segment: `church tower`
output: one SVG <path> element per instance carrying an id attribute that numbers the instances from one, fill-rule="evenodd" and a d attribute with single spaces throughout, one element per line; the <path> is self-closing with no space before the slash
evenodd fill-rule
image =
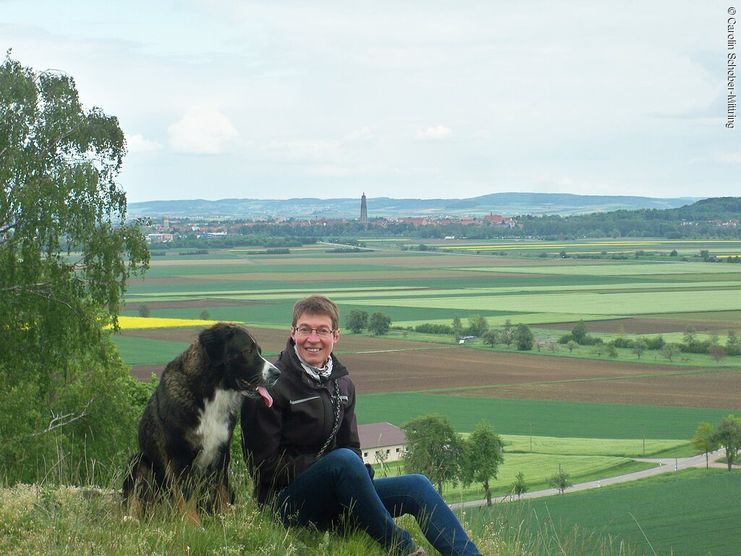
<path id="1" fill-rule="evenodd" d="M 361 199 L 360 219 L 359 220 L 361 224 L 366 225 L 368 224 L 367 207 L 367 202 L 365 193 L 363 193 Z"/>

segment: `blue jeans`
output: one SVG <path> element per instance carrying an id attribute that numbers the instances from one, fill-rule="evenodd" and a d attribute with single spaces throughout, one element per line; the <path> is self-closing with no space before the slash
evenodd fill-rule
<path id="1" fill-rule="evenodd" d="M 407 554 L 416 548 L 409 532 L 397 526 L 393 518 L 405 514 L 412 514 L 429 542 L 443 555 L 480 556 L 480 552 L 469 538 L 456 517 L 428 479 L 422 475 L 410 475 L 372 480 L 359 456 L 349 449 L 339 448 L 323 457 L 276 495 L 275 502 L 284 525 L 315 526 L 323 530 L 343 523 L 343 519 L 349 519 L 352 525 L 365 531 L 387 550 Z"/>

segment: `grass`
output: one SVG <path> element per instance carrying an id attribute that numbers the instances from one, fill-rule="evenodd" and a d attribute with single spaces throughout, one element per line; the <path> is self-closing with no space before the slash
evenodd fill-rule
<path id="1" fill-rule="evenodd" d="M 645 457 L 660 453 L 675 452 L 683 448 L 685 456 L 695 455 L 689 448 L 689 444 L 686 440 L 628 439 L 621 439 L 607 438 L 603 439 L 587 438 L 571 438 L 517 435 L 501 435 L 507 453 L 525 453 L 534 452 L 542 454 L 581 455 L 595 455 L 621 457 Z"/>
<path id="2" fill-rule="evenodd" d="M 741 535 L 738 525 L 741 521 L 741 506 L 737 503 L 741 492 L 741 477 L 738 472 L 716 470 L 692 469 L 635 482 L 584 492 L 578 492 L 537 500 L 516 502 L 467 512 L 476 531 L 484 530 L 493 522 L 501 524 L 501 532 L 506 542 L 512 542 L 519 536 L 533 540 L 545 531 L 552 543 L 554 537 L 567 539 L 575 527 L 598 538 L 610 536 L 616 545 L 622 540 L 642 554 L 737 554 Z"/>
<path id="3" fill-rule="evenodd" d="M 232 465 L 232 483 L 237 491 L 237 502 L 226 514 L 213 516 L 203 515 L 200 528 L 186 523 L 163 506 L 140 522 L 127 517 L 121 505 L 117 485 L 110 485 L 105 488 L 56 485 L 52 484 L 32 485 L 20 484 L 0 489 L 0 555 L 70 554 L 232 554 L 353 556 L 358 555 L 381 556 L 387 553 L 366 534 L 359 532 L 323 532 L 301 528 L 284 528 L 268 509 L 259 508 L 248 493 L 248 479 L 242 465 Z M 502 545 L 493 531 L 477 535 L 476 542 L 485 554 L 498 554 Z M 413 519 L 405 515 L 399 523 L 411 532 L 416 542 L 433 553 Z"/>

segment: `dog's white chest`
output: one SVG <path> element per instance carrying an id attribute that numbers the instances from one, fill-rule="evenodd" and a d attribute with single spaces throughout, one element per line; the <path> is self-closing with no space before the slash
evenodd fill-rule
<path id="1" fill-rule="evenodd" d="M 200 422 L 195 432 L 201 443 L 201 449 L 195 459 L 193 464 L 202 469 L 208 468 L 219 454 L 220 450 L 230 440 L 230 421 L 237 411 L 241 402 L 241 397 L 239 392 L 217 389 L 212 400 L 206 401 L 204 408 L 200 413 Z"/>

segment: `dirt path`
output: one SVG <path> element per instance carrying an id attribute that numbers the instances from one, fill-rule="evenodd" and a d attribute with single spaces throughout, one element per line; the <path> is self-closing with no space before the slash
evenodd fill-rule
<path id="1" fill-rule="evenodd" d="M 658 465 L 650 469 L 598 480 L 578 483 L 567 488 L 567 492 L 573 492 L 594 489 L 610 485 L 629 482 L 661 474 L 689 468 L 705 467 L 706 463 L 705 454 L 686 458 L 633 458 L 637 461 L 653 462 Z M 558 490 L 554 488 L 524 493 L 520 499 L 532 499 L 560 494 Z M 449 504 L 452 509 L 461 509 L 486 506 L 486 499 Z M 710 466 L 715 467 L 726 468 L 725 464 L 716 461 L 726 454 L 723 450 L 718 450 L 709 454 Z M 492 497 L 492 504 L 515 501 L 519 499 L 515 495 Z"/>

